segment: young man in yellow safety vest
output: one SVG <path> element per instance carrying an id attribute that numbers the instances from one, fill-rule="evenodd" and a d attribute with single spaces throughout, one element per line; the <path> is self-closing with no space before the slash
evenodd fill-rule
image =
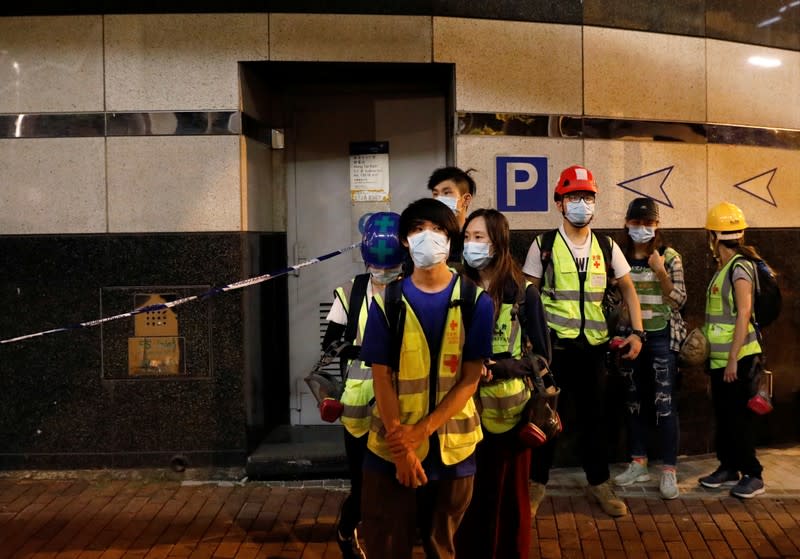
<path id="1" fill-rule="evenodd" d="M 630 274 L 630 268 L 620 248 L 609 237 L 593 234 L 589 226 L 594 214 L 597 188 L 592 172 L 582 166 L 572 166 L 562 171 L 554 193 L 555 204 L 563 219 L 558 230 L 538 236 L 529 249 L 523 271 L 530 280 L 541 289 L 541 296 L 552 338 L 553 355 L 551 367 L 561 391 L 559 405 L 574 401 L 577 425 L 565 424 L 567 431 L 577 427 L 583 468 L 589 484 L 588 493 L 610 516 L 622 516 L 628 513 L 625 503 L 615 495 L 609 480 L 610 475 L 607 457 L 607 434 L 605 424 L 605 357 L 608 347 L 609 336 L 603 302 L 609 275 L 613 274 L 629 312 L 632 331 L 624 341 L 623 358 L 635 359 L 645 338 L 638 299 Z M 531 503 L 532 511 L 536 510 L 544 496 L 557 440 L 553 439 L 533 452 L 531 477 L 533 481 Z M 542 241 L 550 238 L 549 246 Z"/>
<path id="2" fill-rule="evenodd" d="M 454 558 L 454 535 L 471 498 L 475 464 L 475 447 L 483 437 L 473 396 L 481 376 L 484 360 L 492 356 L 493 307 L 490 299 L 469 280 L 463 279 L 448 268 L 446 260 L 450 250 L 450 240 L 460 234 L 452 210 L 430 197 L 411 203 L 400 217 L 400 238 L 415 265 L 410 276 L 389 285 L 370 308 L 361 355 L 363 362 L 371 364 L 376 400 L 364 464 L 362 515 L 367 556 L 385 559 L 410 559 L 416 532 L 417 491 L 424 493 L 419 501 L 433 503 L 430 513 L 431 530 L 423 530 L 422 538 L 427 558 Z"/>
<path id="3" fill-rule="evenodd" d="M 328 325 L 323 342 L 323 350 L 342 340 L 350 344 L 339 357 L 343 366 L 344 390 L 340 399 L 342 406 L 341 421 L 344 427 L 345 448 L 350 476 L 351 491 L 342 504 L 337 532 L 337 540 L 344 559 L 363 559 L 365 555 L 359 544 L 357 527 L 361 519 L 360 505 L 361 497 L 362 465 L 367 446 L 367 434 L 369 430 L 371 409 L 374 397 L 371 369 L 358 358 L 360 347 L 363 342 L 368 310 L 374 294 L 382 293 L 386 285 L 400 276 L 401 268 L 406 252 L 399 239 L 399 215 L 392 212 L 376 212 L 366 220 L 362 237 L 361 254 L 368 271 L 334 290 L 334 302 L 327 317 Z"/>

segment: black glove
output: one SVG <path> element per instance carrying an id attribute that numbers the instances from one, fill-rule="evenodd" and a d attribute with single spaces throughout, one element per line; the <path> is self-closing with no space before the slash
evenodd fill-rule
<path id="1" fill-rule="evenodd" d="M 486 367 L 492 372 L 493 379 L 502 380 L 513 378 L 520 378 L 531 375 L 534 372 L 531 364 L 528 360 L 520 360 L 512 358 L 503 358 Z"/>

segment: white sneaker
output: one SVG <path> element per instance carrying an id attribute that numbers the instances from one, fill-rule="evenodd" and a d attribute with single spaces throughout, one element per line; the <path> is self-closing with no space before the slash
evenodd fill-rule
<path id="1" fill-rule="evenodd" d="M 632 461 L 624 472 L 618 475 L 614 479 L 615 483 L 620 486 L 628 486 L 638 482 L 646 482 L 650 480 L 650 477 L 648 471 L 647 466 L 636 461 Z"/>
<path id="2" fill-rule="evenodd" d="M 660 493 L 664 499 L 676 499 L 679 495 L 679 490 L 677 485 L 676 472 L 672 470 L 667 470 L 662 473 L 660 484 Z"/>

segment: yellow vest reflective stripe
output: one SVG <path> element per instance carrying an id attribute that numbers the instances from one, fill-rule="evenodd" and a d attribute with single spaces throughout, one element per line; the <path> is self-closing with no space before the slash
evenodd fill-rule
<path id="1" fill-rule="evenodd" d="M 662 291 L 660 282 L 655 273 L 646 263 L 643 267 L 638 266 L 632 267 L 630 275 L 639 298 L 640 303 L 643 326 L 646 331 L 661 331 L 668 325 L 672 310 L 665 298 Z M 669 263 L 675 256 L 675 250 L 668 248 L 664 251 L 665 264 Z"/>
<path id="2" fill-rule="evenodd" d="M 743 267 L 751 278 L 755 278 L 755 269 L 749 261 L 737 255 L 732 258 L 723 268 L 716 273 L 711 282 L 707 291 L 706 312 L 706 321 L 704 327 L 704 332 L 709 342 L 710 350 L 710 369 L 717 369 L 726 367 L 733 339 L 737 314 L 735 303 L 735 296 L 733 287 L 731 283 L 729 269 L 734 265 Z M 749 355 L 761 353 L 761 348 L 751 319 L 748 323 L 747 335 L 744 343 L 737 356 L 737 361 Z"/>
<path id="3" fill-rule="evenodd" d="M 552 252 L 552 283 L 545 273 L 541 295 L 546 318 L 550 327 L 562 338 L 573 339 L 579 336 L 582 324 L 584 334 L 591 345 L 598 345 L 608 340 L 607 326 L 602 307 L 602 302 L 607 281 L 606 268 L 601 248 L 597 237 L 592 233 L 590 255 L 583 287 L 583 299 L 581 300 L 581 286 L 579 274 L 573 255 L 559 232 L 555 236 Z M 541 245 L 541 236 L 536 240 Z"/>
<path id="4" fill-rule="evenodd" d="M 481 421 L 484 428 L 491 433 L 497 434 L 507 432 L 519 422 L 526 404 L 530 397 L 530 390 L 521 377 L 494 381 L 488 384 L 481 384 L 479 388 L 479 396 L 481 404 Z M 508 353 L 517 360 L 522 357 L 522 334 L 518 317 L 512 320 L 512 311 L 515 304 L 505 303 L 501 306 L 498 318 L 495 323 L 493 339 L 493 354 Z M 525 288 L 531 283 L 527 282 Z"/>
<path id="5" fill-rule="evenodd" d="M 400 423 L 405 424 L 416 424 L 429 413 L 431 357 L 423 329 L 407 300 L 403 297 L 406 310 L 400 355 L 399 370 L 396 374 L 396 384 L 400 414 Z M 471 397 L 464 407 L 437 430 L 442 461 L 446 466 L 461 462 L 473 453 L 477 444 L 483 437 L 480 425 L 480 419 L 474 401 Z M 460 306 L 454 305 L 448 309 L 438 362 L 435 401 L 437 405 L 461 378 L 461 358 L 465 335 Z M 377 455 L 388 461 L 393 459 L 385 438 L 385 431 L 377 406 L 373 406 L 368 448 Z M 421 461 L 428 455 L 429 443 L 427 438 L 415 452 Z M 461 280 L 457 277 L 450 299 L 454 301 L 460 297 Z M 385 311 L 383 297 L 377 293 L 374 300 Z M 477 288 L 476 299 L 482 291 Z"/>
<path id="6" fill-rule="evenodd" d="M 361 437 L 369 431 L 371 407 L 370 403 L 374 397 L 374 393 L 371 369 L 358 359 L 354 359 L 348 363 L 344 389 L 340 400 L 344 407 L 340 420 L 349 433 L 355 437 Z M 358 316 L 358 326 L 356 330 L 356 338 L 352 343 L 357 346 L 361 346 L 367 319 L 369 302 L 366 296 L 361 304 Z M 342 303 L 345 312 L 349 314 L 350 298 L 352 291 L 353 281 L 335 289 L 335 294 Z"/>

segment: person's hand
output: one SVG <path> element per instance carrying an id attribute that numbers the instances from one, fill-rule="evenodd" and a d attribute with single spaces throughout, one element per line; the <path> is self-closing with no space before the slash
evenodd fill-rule
<path id="1" fill-rule="evenodd" d="M 636 358 L 639 354 L 641 350 L 642 346 L 642 340 L 636 334 L 632 334 L 625 338 L 625 343 L 629 348 L 628 352 L 620 356 L 624 359 L 632 360 Z"/>
<path id="2" fill-rule="evenodd" d="M 726 366 L 724 372 L 723 377 L 723 381 L 728 383 L 733 382 L 737 379 L 737 373 L 738 363 L 735 361 L 729 361 Z"/>
<path id="3" fill-rule="evenodd" d="M 481 377 L 480 382 L 485 384 L 490 382 L 494 379 L 491 367 L 497 363 L 487 359 L 484 363 L 481 373 Z"/>
<path id="4" fill-rule="evenodd" d="M 666 273 L 665 264 L 665 260 L 664 256 L 660 254 L 656 249 L 648 258 L 648 264 L 650 268 L 654 271 L 657 276 L 661 276 L 661 275 Z"/>
<path id="5" fill-rule="evenodd" d="M 408 425 L 400 424 L 388 431 L 387 430 L 386 440 L 389 446 L 393 456 L 402 456 L 409 452 L 414 453 L 428 436 L 425 426 L 425 420 L 413 425 Z"/>
<path id="6" fill-rule="evenodd" d="M 401 485 L 412 488 L 417 488 L 426 484 L 428 480 L 420 461 L 414 452 L 408 452 L 401 456 L 397 456 L 393 458 L 396 468 L 396 478 Z"/>

